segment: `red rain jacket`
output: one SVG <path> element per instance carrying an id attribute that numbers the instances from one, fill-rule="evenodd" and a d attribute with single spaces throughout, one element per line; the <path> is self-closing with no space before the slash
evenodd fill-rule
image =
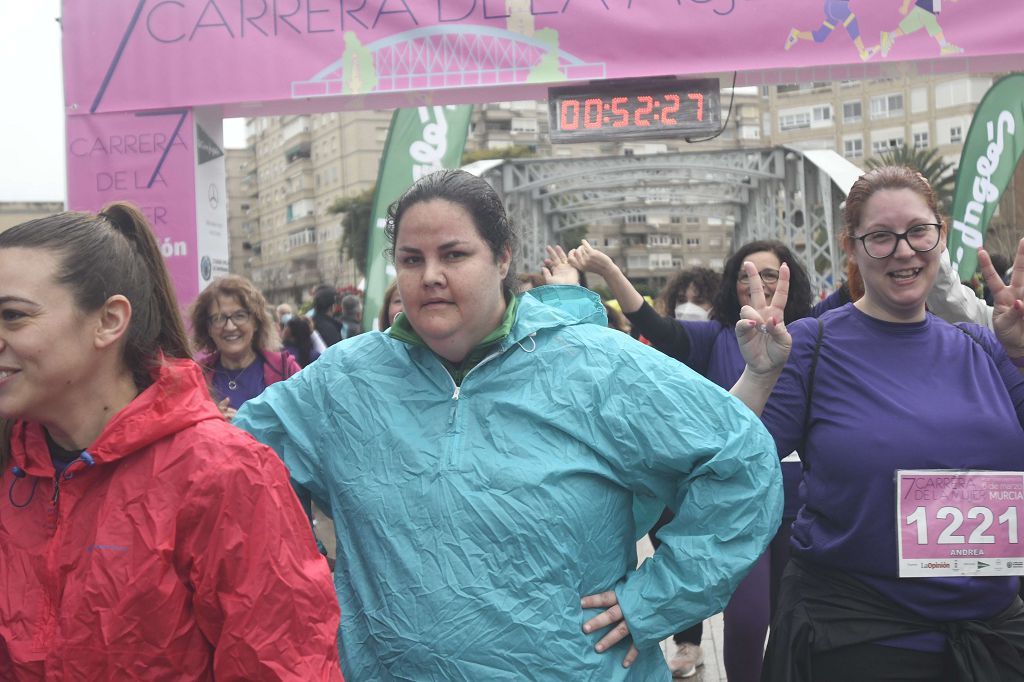
<path id="1" fill-rule="evenodd" d="M 95 443 L 67 468 L 58 483 L 41 426 L 19 421 L 13 430 L 11 466 L 0 475 L 0 680 L 341 680 L 336 642 L 340 611 L 326 562 L 316 551 L 310 526 L 291 488 L 286 469 L 273 451 L 224 421 L 210 397 L 201 371 L 192 361 L 168 360 L 151 385 L 111 420 Z"/>

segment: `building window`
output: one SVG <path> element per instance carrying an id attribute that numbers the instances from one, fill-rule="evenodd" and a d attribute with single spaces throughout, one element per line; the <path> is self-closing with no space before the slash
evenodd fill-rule
<path id="1" fill-rule="evenodd" d="M 811 115 L 809 111 L 792 113 L 780 113 L 779 122 L 780 131 L 792 130 L 793 129 L 807 128 L 811 126 Z"/>
<path id="2" fill-rule="evenodd" d="M 902 147 L 905 144 L 903 138 L 897 137 L 892 138 L 888 138 L 872 141 L 872 147 L 874 155 L 879 155 L 887 151 L 894 150 Z"/>
<path id="3" fill-rule="evenodd" d="M 892 94 L 872 97 L 871 102 L 871 116 L 873 119 L 890 117 L 902 115 L 904 112 L 904 99 L 902 94 Z"/>
<path id="4" fill-rule="evenodd" d="M 925 130 L 924 132 L 913 133 L 913 149 L 926 149 L 929 145 L 929 133 Z"/>
<path id="5" fill-rule="evenodd" d="M 671 269 L 673 261 L 671 254 L 661 253 L 650 254 L 649 259 L 649 269 Z"/>
<path id="6" fill-rule="evenodd" d="M 863 157 L 864 153 L 863 142 L 863 138 L 853 138 L 844 140 L 844 156 L 848 158 L 858 158 Z"/>
<path id="7" fill-rule="evenodd" d="M 686 237 L 686 246 L 695 247 L 700 245 L 700 237 Z"/>
<path id="8" fill-rule="evenodd" d="M 646 214 L 632 214 L 626 216 L 626 222 L 630 224 L 643 224 L 647 222 Z"/>
<path id="9" fill-rule="evenodd" d="M 853 101 L 843 103 L 843 120 L 846 122 L 857 122 L 862 120 L 862 103 L 859 101 Z"/>
<path id="10" fill-rule="evenodd" d="M 963 133 L 962 126 L 959 125 L 950 127 L 950 144 L 961 143 L 963 139 Z"/>
<path id="11" fill-rule="evenodd" d="M 816 123 L 822 123 L 831 122 L 832 116 L 832 112 L 831 105 L 813 106 L 812 113 L 813 121 Z"/>
<path id="12" fill-rule="evenodd" d="M 305 245 L 316 243 L 316 232 L 315 228 L 311 227 L 300 231 L 296 232 L 290 234 L 288 240 L 288 249 L 295 248 Z"/>

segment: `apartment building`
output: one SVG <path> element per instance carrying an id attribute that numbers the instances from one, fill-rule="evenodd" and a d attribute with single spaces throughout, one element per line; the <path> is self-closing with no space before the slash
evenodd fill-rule
<path id="1" fill-rule="evenodd" d="M 296 303 L 309 298 L 311 289 L 322 283 L 341 286 L 358 284 L 359 272 L 354 262 L 341 257 L 342 216 L 327 211 L 337 199 L 357 194 L 374 185 L 391 115 L 391 111 L 361 111 L 307 115 L 252 118 L 246 122 L 248 149 L 229 154 L 228 168 L 229 202 L 229 224 L 232 235 L 232 272 L 249 276 L 273 303 L 287 302 Z"/>
<path id="2" fill-rule="evenodd" d="M 892 78 L 867 81 L 822 82 L 762 88 L 763 108 L 762 135 L 773 144 L 790 145 L 799 149 L 832 149 L 858 165 L 891 149 L 907 146 L 917 149 L 936 148 L 944 159 L 955 164 L 959 161 L 961 147 L 976 107 L 993 82 L 992 76 L 965 75 Z"/>

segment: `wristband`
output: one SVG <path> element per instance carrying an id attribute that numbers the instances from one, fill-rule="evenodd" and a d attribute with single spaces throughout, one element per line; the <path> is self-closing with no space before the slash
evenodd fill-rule
<path id="1" fill-rule="evenodd" d="M 1024 368 L 1024 356 L 1016 357 L 1017 358 L 1011 357 L 1009 359 L 1014 365 L 1019 368 Z"/>

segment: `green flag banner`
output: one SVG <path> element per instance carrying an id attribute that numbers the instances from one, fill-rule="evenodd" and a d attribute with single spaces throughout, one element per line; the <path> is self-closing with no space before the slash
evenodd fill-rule
<path id="1" fill-rule="evenodd" d="M 964 144 L 959 166 L 952 210 L 953 225 L 949 232 L 948 243 L 952 264 L 963 281 L 973 276 L 977 266 L 977 251 L 982 246 L 984 235 L 1001 194 L 1010 182 L 1020 157 L 1024 151 L 1024 74 L 1016 73 L 1004 77 L 993 84 L 980 103 L 975 113 Z"/>
<path id="2" fill-rule="evenodd" d="M 384 231 L 388 207 L 418 179 L 437 170 L 456 167 L 460 164 L 473 107 L 469 104 L 398 109 L 393 114 L 379 169 L 369 229 L 364 308 L 364 320 L 376 322 L 384 292 L 394 275 L 394 270 L 382 253 L 388 246 Z"/>

